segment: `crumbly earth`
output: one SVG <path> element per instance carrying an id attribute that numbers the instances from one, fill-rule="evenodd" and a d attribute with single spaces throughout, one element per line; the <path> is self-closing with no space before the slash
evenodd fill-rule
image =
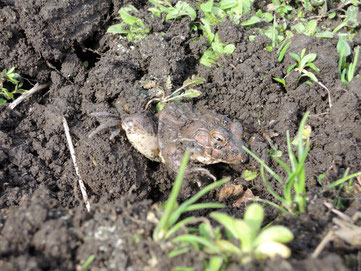
<path id="1" fill-rule="evenodd" d="M 122 117 L 132 113 L 145 111 L 144 106 L 151 97 L 140 85 L 141 81 L 156 81 L 163 85 L 169 76 L 174 87 L 180 87 L 184 80 L 193 75 L 205 78 L 205 83 L 198 88 L 203 94 L 192 102 L 196 108 L 206 108 L 242 122 L 246 132 L 245 138 L 251 139 L 250 149 L 283 175 L 269 157 L 270 144 L 262 137 L 266 132 L 283 153 L 287 153 L 286 130 L 293 139 L 305 111 L 311 111 L 307 124 L 312 127 L 310 155 L 306 163 L 307 173 L 308 208 L 306 213 L 298 217 L 282 215 L 275 223 L 288 226 L 296 237 L 290 244 L 292 258 L 252 263 L 243 267 L 231 266 L 232 270 L 360 270 L 360 252 L 345 243 L 335 242 L 327 246 L 318 258 L 312 258 L 311 254 L 332 226 L 335 215 L 323 203 L 332 203 L 336 196 L 342 198 L 347 213 L 351 216 L 360 209 L 360 193 L 356 191 L 346 194 L 333 189 L 325 191 L 317 181 L 319 175 L 325 173 L 324 185 L 341 178 L 348 167 L 352 173 L 361 170 L 361 78 L 355 78 L 347 87 L 338 79 L 336 39 L 327 40 L 298 35 L 293 36 L 289 51 L 299 53 L 304 47 L 309 52 L 317 53 L 316 66 L 321 70 L 316 76 L 330 89 L 332 108 L 329 103 L 327 91 L 315 83 L 309 86 L 294 73 L 286 79 L 286 89 L 271 77 L 283 77 L 293 60 L 287 53 L 282 64 L 277 61 L 278 54 L 264 49 L 269 43 L 268 38 L 260 36 L 250 43 L 246 31 L 227 21 L 217 28 L 222 41 L 236 44 L 236 52 L 223 58 L 220 67 L 207 68 L 199 64 L 199 58 L 206 48 L 206 40 L 194 42 L 195 34 L 190 32 L 189 17 L 162 24 L 159 19 L 145 16 L 148 1 L 74 0 L 0 0 L 0 69 L 15 66 L 24 79 L 24 88 L 30 89 L 35 83 L 50 82 L 50 87 L 36 94 L 12 110 L 4 107 L 0 108 L 0 270 L 79 270 L 91 255 L 96 256 L 87 270 L 169 270 L 174 266 L 187 264 L 200 271 L 204 256 L 196 252 L 170 259 L 166 256 L 170 248 L 153 242 L 151 237 L 154 225 L 146 216 L 157 214 L 155 204 L 159 206 L 168 197 L 174 178 L 164 165 L 148 160 L 131 147 L 123 133 L 111 141 L 106 131 L 89 140 L 88 135 L 98 124 L 90 112 L 112 112 Z M 140 9 L 139 15 L 152 30 L 148 36 L 137 44 L 129 44 L 125 38 L 105 33 L 120 6 L 130 3 Z M 254 195 L 274 201 L 259 177 L 250 184 L 240 177 L 244 169 L 259 170 L 259 165 L 252 158 L 246 163 L 238 166 L 212 165 L 206 167 L 219 178 L 231 175 L 232 183 L 251 189 Z M 64 116 L 68 121 L 75 149 L 80 172 L 91 202 L 91 213 L 86 212 L 67 145 L 62 122 Z M 181 199 L 187 198 L 200 190 L 196 182 L 188 180 L 182 191 Z M 245 207 L 235 208 L 229 200 L 224 211 L 237 217 L 242 217 Z M 277 218 L 277 211 L 266 205 L 266 223 Z M 218 201 L 218 192 L 212 192 L 202 200 L 214 202 Z M 353 47 L 361 44 L 360 33 L 355 36 Z M 282 192 L 277 182 L 271 181 L 271 185 L 276 191 Z M 201 179 L 201 186 L 211 182 Z"/>

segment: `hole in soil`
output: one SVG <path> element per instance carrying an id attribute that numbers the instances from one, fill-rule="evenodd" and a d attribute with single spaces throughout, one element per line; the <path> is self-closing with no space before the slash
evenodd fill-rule
<path id="1" fill-rule="evenodd" d="M 94 67 L 96 62 L 100 59 L 100 55 L 92 49 L 90 49 L 94 47 L 95 43 L 93 40 L 89 39 L 84 42 L 84 44 L 80 45 L 79 44 L 75 45 L 75 52 L 76 54 L 82 62 L 84 66 L 88 69 L 92 68 Z"/>

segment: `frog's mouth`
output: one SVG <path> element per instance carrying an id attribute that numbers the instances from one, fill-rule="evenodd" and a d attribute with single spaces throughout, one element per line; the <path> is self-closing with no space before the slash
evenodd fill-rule
<path id="1" fill-rule="evenodd" d="M 216 149 L 208 147 L 209 148 L 205 148 L 205 152 L 204 155 L 199 155 L 196 157 L 192 157 L 196 160 L 204 164 L 226 163 L 229 164 L 238 164 L 246 162 L 248 160 L 248 156 L 247 155 L 243 149 L 237 150 L 239 149 Z"/>

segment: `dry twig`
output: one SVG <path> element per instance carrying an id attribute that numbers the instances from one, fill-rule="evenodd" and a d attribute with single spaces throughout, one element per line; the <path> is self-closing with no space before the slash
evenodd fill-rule
<path id="1" fill-rule="evenodd" d="M 34 94 L 39 91 L 49 86 L 51 84 L 47 83 L 39 85 L 40 84 L 36 83 L 35 86 L 25 93 L 23 94 L 14 101 L 11 103 L 10 103 L 8 107 L 11 109 L 13 109 L 22 102 L 26 99 Z"/>
<path id="2" fill-rule="evenodd" d="M 75 152 L 73 144 L 71 138 L 68 124 L 65 118 L 63 116 L 63 124 L 67 140 L 69 149 L 74 166 L 76 173 L 79 178 L 78 183 L 79 181 L 79 186 L 88 212 L 90 212 L 90 205 L 86 191 L 85 187 L 80 175 L 76 160 Z"/>

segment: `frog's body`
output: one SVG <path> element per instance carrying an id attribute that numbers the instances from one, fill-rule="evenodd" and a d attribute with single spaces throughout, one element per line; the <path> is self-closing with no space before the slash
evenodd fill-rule
<path id="1" fill-rule="evenodd" d="M 121 127 L 126 133 L 127 137 L 131 143 L 138 151 L 151 160 L 162 162 L 173 171 L 177 171 L 180 165 L 183 156 L 186 150 L 190 151 L 191 155 L 190 159 L 205 164 L 212 164 L 221 162 L 231 164 L 237 164 L 245 161 L 245 154 L 242 148 L 244 144 L 242 138 L 242 125 L 238 122 L 233 122 L 225 116 L 205 110 L 196 111 L 191 105 L 183 103 L 172 103 L 167 105 L 157 114 L 158 124 L 151 116 L 144 114 L 137 114 L 129 115 L 121 121 Z M 205 169 L 197 168 L 193 168 L 200 171 L 206 171 Z"/>

